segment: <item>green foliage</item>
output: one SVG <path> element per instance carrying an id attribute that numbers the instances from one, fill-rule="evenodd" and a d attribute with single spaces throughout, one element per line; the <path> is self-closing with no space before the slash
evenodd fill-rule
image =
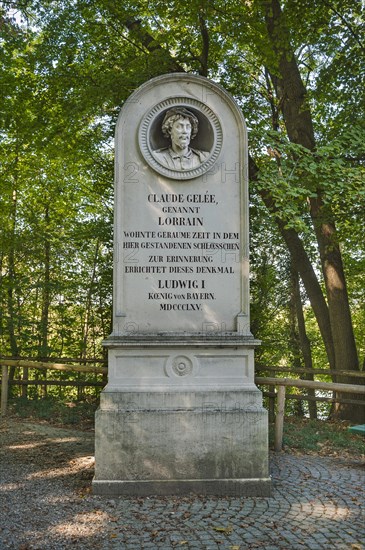
<path id="1" fill-rule="evenodd" d="M 55 397 L 49 397 L 37 400 L 18 398 L 12 399 L 9 404 L 9 409 L 10 413 L 24 419 L 40 420 L 44 420 L 56 425 L 74 425 L 82 429 L 93 429 L 95 412 L 99 401 L 90 399 L 82 402 L 70 401 L 61 400 Z"/>
<path id="2" fill-rule="evenodd" d="M 348 430 L 348 423 L 334 422 L 319 420 L 300 419 L 293 417 L 285 418 L 284 427 L 283 446 L 285 451 L 312 452 L 327 455 L 338 455 L 343 456 L 344 453 L 349 453 L 353 456 L 361 457 L 364 453 L 365 449 L 363 437 L 351 434 Z M 273 431 L 272 430 L 269 437 L 273 443 Z"/>
<path id="3" fill-rule="evenodd" d="M 286 227 L 297 231 L 319 279 L 323 285 L 314 230 L 307 201 L 320 195 L 336 226 L 334 245 L 340 244 L 345 269 L 355 332 L 358 342 L 364 341 L 364 234 L 363 213 L 365 209 L 364 164 L 364 97 L 363 26 L 360 3 L 349 0 L 332 2 L 287 0 L 282 2 L 284 30 L 277 29 L 274 47 L 267 33 L 265 2 L 214 1 L 194 0 L 188 4 L 175 0 L 145 0 L 116 2 L 109 0 L 0 2 L 0 86 L 3 95 L 0 110 L 0 283 L 0 354 L 71 356 L 101 355 L 101 341 L 110 333 L 111 306 L 113 135 L 117 114 L 130 93 L 148 78 L 175 70 L 205 74 L 227 88 L 242 108 L 248 125 L 250 153 L 259 168 L 259 177 L 251 182 L 251 210 L 252 332 L 265 343 L 259 352 L 261 362 L 291 362 L 289 307 L 289 255 L 273 219 L 262 202 L 262 194 L 269 193 Z M 306 91 L 306 104 L 311 111 L 317 147 L 311 151 L 289 139 L 274 81 L 279 74 L 279 53 L 285 51 L 289 58 L 292 46 Z M 326 366 L 327 360 L 316 323 L 303 288 L 302 297 L 315 365 Z M 359 346 L 360 357 L 364 358 L 365 350 Z"/>
<path id="4" fill-rule="evenodd" d="M 12 57 L 2 59 L 1 75 L 8 87 L 7 101 L 3 104 L 0 113 L 3 131 L 0 143 L 0 154 L 2 158 L 1 197 L 1 285 L 0 296 L 2 307 L 0 340 L 2 353 L 42 356 L 64 354 L 79 357 L 101 353 L 100 341 L 110 332 L 111 272 L 111 211 L 112 173 L 111 148 L 103 124 L 84 112 L 77 112 L 64 103 L 65 80 L 57 91 L 50 83 L 52 65 L 46 55 L 42 56 L 41 48 L 44 43 L 42 33 L 26 31 L 14 26 L 18 47 L 12 50 Z M 4 51 L 13 44 L 15 38 L 11 35 Z"/>

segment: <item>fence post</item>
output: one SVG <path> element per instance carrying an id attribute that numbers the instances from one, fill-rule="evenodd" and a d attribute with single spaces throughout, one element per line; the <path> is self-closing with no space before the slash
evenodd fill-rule
<path id="1" fill-rule="evenodd" d="M 280 452 L 282 449 L 283 435 L 283 431 L 285 408 L 285 386 L 280 386 L 279 384 L 277 394 L 277 412 L 275 420 L 275 437 L 274 448 L 275 452 Z"/>
<path id="2" fill-rule="evenodd" d="M 275 395 L 273 396 L 269 396 L 269 422 L 270 424 L 274 423 L 275 419 Z M 269 388 L 269 393 L 275 393 L 275 387 L 274 385 L 270 385 Z"/>
<path id="3" fill-rule="evenodd" d="M 8 393 L 8 366 L 4 365 L 2 367 L 2 373 L 1 394 L 1 415 L 5 417 L 7 409 Z"/>
<path id="4" fill-rule="evenodd" d="M 27 384 L 23 384 L 21 388 L 21 392 L 22 398 L 26 399 L 28 396 L 28 386 Z M 23 367 L 23 381 L 26 382 L 28 381 L 29 377 L 29 371 L 28 367 Z"/>

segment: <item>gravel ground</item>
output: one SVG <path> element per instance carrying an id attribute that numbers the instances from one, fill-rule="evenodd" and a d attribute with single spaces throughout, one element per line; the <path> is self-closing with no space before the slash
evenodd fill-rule
<path id="1" fill-rule="evenodd" d="M 94 433 L 59 428 L 43 423 L 36 423 L 11 419 L 5 419 L 0 422 L 0 508 L 1 512 L 0 535 L 0 548 L 24 550 L 33 549 L 48 549 L 52 550 L 68 548 L 70 544 L 75 548 L 98 548 L 97 541 L 103 539 L 103 529 L 109 515 L 89 495 L 94 463 L 93 452 Z M 95 537 L 95 546 L 88 546 L 86 541 Z"/>
<path id="2" fill-rule="evenodd" d="M 211 498 L 194 496 L 184 497 L 119 498 L 113 499 L 93 496 L 90 491 L 93 469 L 94 432 L 60 428 L 45 423 L 24 421 L 11 417 L 0 420 L 0 550 L 34 550 L 95 549 L 108 550 L 150 548 L 228 549 L 232 550 L 261 548 L 265 550 L 320 549 L 364 550 L 365 531 L 362 513 L 364 509 L 364 464 L 357 459 L 284 454 L 273 455 L 271 461 L 274 489 L 272 498 Z"/>

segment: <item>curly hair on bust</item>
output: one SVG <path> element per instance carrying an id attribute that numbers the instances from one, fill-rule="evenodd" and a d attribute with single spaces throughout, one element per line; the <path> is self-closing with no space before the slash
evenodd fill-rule
<path id="1" fill-rule="evenodd" d="M 162 124 L 162 132 L 165 137 L 169 138 L 171 134 L 171 130 L 174 123 L 181 118 L 188 118 L 192 127 L 191 136 L 191 140 L 197 135 L 199 122 L 196 116 L 190 111 L 182 107 L 179 107 L 168 110 L 165 115 Z"/>

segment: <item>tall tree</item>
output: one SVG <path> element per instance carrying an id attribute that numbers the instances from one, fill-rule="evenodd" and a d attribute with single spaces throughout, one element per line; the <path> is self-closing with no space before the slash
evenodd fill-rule
<path id="1" fill-rule="evenodd" d="M 365 133 L 360 121 L 364 114 L 361 74 L 364 75 L 361 6 L 353 0 L 337 0 L 305 2 L 294 0 L 260 0 L 244 3 L 234 0 L 228 4 L 220 0 L 194 0 L 187 5 L 176 0 L 166 3 L 159 0 L 116 3 L 109 0 L 65 0 L 60 2 L 28 0 L 24 15 L 32 32 L 29 49 L 21 54 L 33 67 L 33 76 L 30 81 L 37 94 L 33 107 L 37 113 L 35 150 L 45 150 L 49 158 L 53 155 L 68 165 L 84 166 L 88 175 L 92 173 L 94 190 L 99 186 L 96 166 L 87 168 L 87 155 L 97 157 L 96 148 L 107 150 L 118 110 L 133 89 L 148 78 L 171 71 L 190 71 L 214 78 L 230 90 L 242 106 L 250 131 L 250 167 L 252 193 L 260 195 L 287 246 L 294 268 L 299 273 L 317 320 L 331 367 L 338 371 L 337 380 L 352 380 L 340 375 L 343 370 L 358 370 L 359 366 L 351 315 L 360 308 L 347 290 L 356 288 L 348 281 L 355 269 L 356 255 L 342 252 L 341 244 L 345 238 L 349 244 L 349 226 L 356 232 L 359 219 L 352 211 L 364 202 L 362 145 Z M 359 420 L 359 408 L 339 407 L 341 417 Z"/>

